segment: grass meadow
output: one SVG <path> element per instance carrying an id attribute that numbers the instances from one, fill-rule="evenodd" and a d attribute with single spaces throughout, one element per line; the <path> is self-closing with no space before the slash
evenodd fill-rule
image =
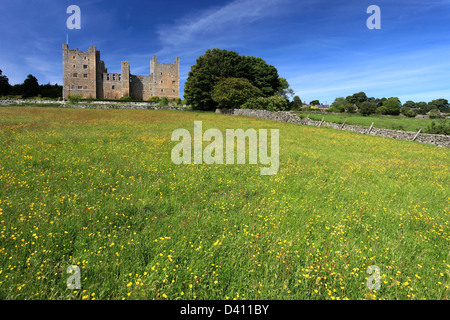
<path id="1" fill-rule="evenodd" d="M 363 116 L 358 114 L 352 114 L 344 113 L 340 114 L 318 113 L 295 112 L 300 116 L 307 117 L 308 115 L 310 119 L 318 121 L 322 120 L 323 117 L 325 122 L 344 123 L 350 125 L 356 125 L 370 127 L 373 121 L 373 127 L 378 128 L 382 128 L 396 130 L 400 130 L 416 132 L 421 128 L 423 133 L 428 133 L 428 126 L 430 126 L 432 122 L 438 123 L 444 120 L 438 119 L 409 118 L 402 116 L 380 115 Z"/>
<path id="2" fill-rule="evenodd" d="M 1 107 L 0 112 L 0 299 L 220 299 L 450 299 L 450 149 L 429 145 L 358 134 L 351 132 L 210 113 L 166 110 L 109 110 L 24 107 Z M 279 129 L 280 143 L 279 173 L 271 176 L 260 176 L 261 165 L 176 165 L 171 162 L 172 132 L 179 127 L 187 129 L 193 134 L 193 121 L 203 121 L 203 131 L 209 128 Z M 77 264 L 81 272 L 81 290 L 68 290 L 66 268 Z M 381 270 L 380 289 L 371 291 L 366 284 L 370 275 L 366 271 L 373 264 Z"/>

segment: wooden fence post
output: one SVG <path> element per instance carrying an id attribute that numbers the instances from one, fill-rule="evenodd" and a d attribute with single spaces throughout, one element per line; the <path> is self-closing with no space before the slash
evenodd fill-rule
<path id="1" fill-rule="evenodd" d="M 324 117 L 323 117 L 318 127 L 320 127 L 324 121 Z"/>
<path id="2" fill-rule="evenodd" d="M 370 133 L 373 127 L 374 123 L 373 121 L 367 133 L 367 134 L 371 134 Z"/>
<path id="3" fill-rule="evenodd" d="M 340 129 L 341 131 L 344 127 L 345 123 L 347 119 L 345 119 Z"/>
<path id="4" fill-rule="evenodd" d="M 412 140 L 413 141 L 415 141 L 418 136 L 422 130 L 422 128 L 420 128 L 418 132 L 417 132 Z"/>

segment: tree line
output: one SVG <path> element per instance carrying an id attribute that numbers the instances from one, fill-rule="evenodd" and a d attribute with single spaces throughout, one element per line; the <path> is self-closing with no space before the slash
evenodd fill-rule
<path id="1" fill-rule="evenodd" d="M 196 63 L 192 66 L 185 84 L 184 98 L 187 104 L 191 105 L 193 109 L 204 110 L 213 110 L 217 108 L 235 108 L 264 109 L 273 111 L 294 110 L 300 110 L 314 106 L 320 105 L 319 99 L 311 101 L 309 106 L 305 106 L 299 96 L 296 96 L 286 79 L 279 77 L 277 70 L 274 66 L 267 64 L 263 59 L 249 56 L 241 56 L 235 51 L 216 49 L 209 49 L 197 59 Z M 392 115 L 398 115 L 402 114 L 409 117 L 413 117 L 418 114 L 428 114 L 439 117 L 440 113 L 450 113 L 450 107 L 447 99 L 436 99 L 429 102 L 415 102 L 408 100 L 403 105 L 397 97 L 383 98 L 368 97 L 364 92 L 359 92 L 350 96 L 337 98 L 327 110 L 329 112 L 342 112 L 353 113 L 358 112 L 363 115 L 377 114 Z"/>
<path id="2" fill-rule="evenodd" d="M 413 117 L 417 115 L 424 115 L 428 114 L 432 117 L 439 117 L 440 113 L 450 113 L 450 106 L 447 99 L 436 99 L 429 102 L 416 102 L 409 100 L 402 104 L 400 100 L 396 97 L 384 98 L 379 98 L 369 97 L 363 92 L 359 92 L 345 98 L 341 97 L 336 98 L 329 109 L 326 110 L 329 112 L 344 112 L 351 113 L 358 112 L 363 115 L 377 114 L 390 115 L 398 115 L 402 114 L 408 117 Z"/>
<path id="3" fill-rule="evenodd" d="M 23 83 L 19 84 L 11 85 L 7 76 L 3 74 L 1 69 L 0 71 L 0 96 L 19 96 L 23 98 L 40 97 L 54 98 L 58 98 L 62 97 L 62 86 L 57 84 L 39 84 L 37 78 L 30 74 L 26 78 Z"/>

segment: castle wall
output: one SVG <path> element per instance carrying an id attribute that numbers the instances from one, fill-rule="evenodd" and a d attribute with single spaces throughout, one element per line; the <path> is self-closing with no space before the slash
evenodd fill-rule
<path id="1" fill-rule="evenodd" d="M 122 92 L 123 90 L 122 83 L 121 74 L 117 73 L 103 73 L 101 77 L 102 79 L 102 90 L 103 92 L 102 99 L 118 99 L 122 97 L 123 96 Z"/>
<path id="2" fill-rule="evenodd" d="M 152 81 L 153 77 L 152 75 L 146 76 L 144 76 L 130 75 L 130 97 L 134 100 L 147 100 L 151 98 L 152 96 Z"/>

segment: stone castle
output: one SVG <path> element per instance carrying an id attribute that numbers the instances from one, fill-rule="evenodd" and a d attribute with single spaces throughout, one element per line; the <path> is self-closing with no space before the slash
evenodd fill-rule
<path id="1" fill-rule="evenodd" d="M 66 99 L 69 95 L 80 94 L 83 98 L 104 99 L 119 99 L 127 96 L 134 100 L 147 100 L 153 97 L 180 98 L 179 71 L 179 57 L 177 57 L 175 63 L 171 64 L 158 62 L 155 54 L 150 62 L 150 75 L 146 76 L 130 75 L 130 67 L 128 62 L 121 62 L 121 73 L 108 73 L 104 63 L 100 58 L 100 53 L 94 45 L 85 52 L 69 49 L 67 42 L 63 46 L 63 98 Z"/>

